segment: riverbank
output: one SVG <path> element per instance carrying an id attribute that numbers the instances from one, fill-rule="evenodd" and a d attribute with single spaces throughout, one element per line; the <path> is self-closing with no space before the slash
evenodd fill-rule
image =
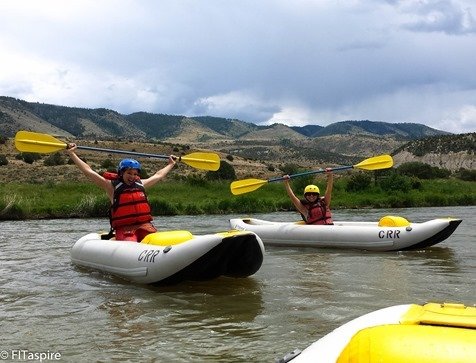
<path id="1" fill-rule="evenodd" d="M 237 196 L 231 195 L 229 181 L 209 181 L 197 178 L 190 178 L 183 180 L 169 180 L 158 185 L 149 191 L 149 199 L 155 216 L 176 215 L 224 214 L 245 214 L 281 211 L 290 211 L 294 209 L 280 182 L 267 184 L 253 192 Z M 109 203 L 103 191 L 88 182 L 68 182 L 50 183 L 18 183 L 0 184 L 0 220 L 12 220 L 58 218 L 86 218 L 108 216 Z M 364 191 L 350 192 L 346 190 L 347 178 L 342 177 L 335 180 L 331 209 L 392 208 L 456 206 L 467 206 L 476 205 L 476 183 L 452 179 L 421 180 L 421 188 L 404 191 L 393 190 L 386 191 L 377 186 L 371 187 Z M 323 178 L 316 183 L 325 190 Z M 295 190 L 298 195 L 301 187 L 296 186 Z"/>

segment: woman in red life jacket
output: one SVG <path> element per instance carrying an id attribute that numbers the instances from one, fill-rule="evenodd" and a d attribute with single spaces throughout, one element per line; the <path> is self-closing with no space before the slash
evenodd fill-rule
<path id="1" fill-rule="evenodd" d="M 291 188 L 289 181 L 290 177 L 287 175 L 284 176 L 284 184 L 288 195 L 296 208 L 301 214 L 306 224 L 329 225 L 333 224 L 331 211 L 330 210 L 331 197 L 333 185 L 333 175 L 330 169 L 326 169 L 327 181 L 326 191 L 324 197 L 320 197 L 320 193 L 319 188 L 315 185 L 309 185 L 304 188 L 304 199 L 301 200 L 297 198 Z"/>
<path id="2" fill-rule="evenodd" d="M 140 171 L 141 167 L 138 161 L 131 159 L 124 159 L 119 163 L 117 177 L 111 178 L 110 176 L 106 178 L 96 172 L 85 162 L 79 158 L 75 152 L 77 148 L 76 144 L 71 143 L 66 150 L 71 159 L 86 177 L 92 182 L 104 190 L 111 201 L 111 226 L 115 231 L 117 240 L 135 241 L 139 242 L 147 235 L 157 231 L 155 227 L 151 224 L 152 219 L 150 206 L 148 202 L 145 190 L 151 187 L 164 178 L 174 168 L 176 156 L 171 155 L 168 160 L 168 165 L 158 171 L 147 179 L 140 180 Z"/>

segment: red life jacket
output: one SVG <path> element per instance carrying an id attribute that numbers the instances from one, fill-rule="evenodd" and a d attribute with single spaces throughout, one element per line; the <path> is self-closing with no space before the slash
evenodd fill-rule
<path id="1" fill-rule="evenodd" d="M 324 198 L 319 198 L 316 202 L 312 204 L 305 200 L 301 200 L 301 203 L 305 206 L 308 211 L 307 216 L 302 216 L 304 221 L 308 224 L 323 225 L 333 225 L 332 215 L 330 210 L 326 203 Z"/>
<path id="2" fill-rule="evenodd" d="M 112 181 L 114 188 L 113 202 L 111 208 L 110 220 L 112 228 L 145 223 L 152 221 L 151 208 L 146 196 L 144 187 L 140 180 L 135 181 L 131 186 L 121 181 L 117 180 L 118 181 Z"/>

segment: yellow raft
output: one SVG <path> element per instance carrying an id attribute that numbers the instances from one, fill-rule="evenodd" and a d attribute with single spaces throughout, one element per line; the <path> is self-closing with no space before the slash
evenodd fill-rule
<path id="1" fill-rule="evenodd" d="M 470 307 L 462 304 L 444 303 L 429 303 L 422 306 L 413 304 L 393 306 L 364 315 L 341 326 L 317 341 L 301 352 L 297 351 L 293 352 L 288 359 L 284 358 L 279 362 L 290 362 L 294 363 L 311 362 L 353 363 L 364 362 L 368 363 L 379 362 L 436 363 L 465 363 L 476 362 L 476 307 Z"/>

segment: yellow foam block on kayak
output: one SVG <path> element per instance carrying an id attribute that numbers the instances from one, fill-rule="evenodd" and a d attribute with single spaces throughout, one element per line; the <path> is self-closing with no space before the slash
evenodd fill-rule
<path id="1" fill-rule="evenodd" d="M 383 227 L 405 227 L 410 225 L 410 222 L 406 219 L 402 217 L 396 216 L 383 216 L 379 221 L 378 226 Z"/>
<path id="2" fill-rule="evenodd" d="M 191 232 L 184 230 L 176 230 L 172 231 L 165 231 L 152 233 L 146 236 L 140 243 L 148 244 L 164 246 L 176 245 L 184 242 L 194 238 Z"/>
<path id="3" fill-rule="evenodd" d="M 410 308 L 405 315 L 403 315 L 400 321 L 401 324 L 420 324 L 435 325 L 461 327 L 476 328 L 476 307 L 465 306 L 464 304 L 446 303 L 441 304 L 437 303 L 428 303 L 422 306 L 414 304 Z"/>
<path id="4" fill-rule="evenodd" d="M 423 325 L 399 325 L 384 325 L 366 328 L 356 333 L 337 359 L 337 363 L 366 362 L 394 362 L 417 363 L 443 363 L 452 362 L 467 363 L 474 362 L 476 355 L 476 330 L 450 327 Z"/>

